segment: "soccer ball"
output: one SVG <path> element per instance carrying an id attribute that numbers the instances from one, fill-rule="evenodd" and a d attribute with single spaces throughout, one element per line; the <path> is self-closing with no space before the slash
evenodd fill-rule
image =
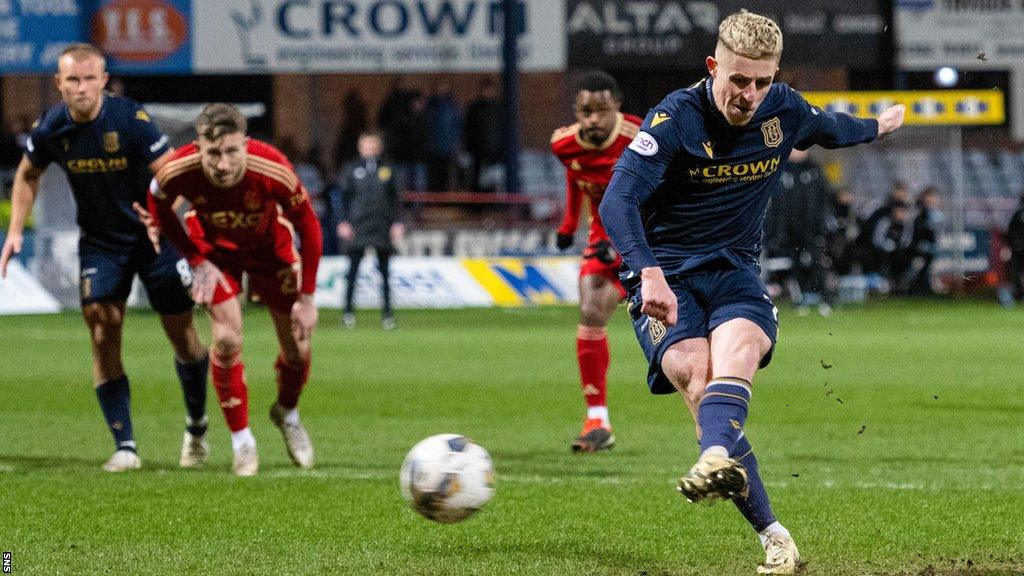
<path id="1" fill-rule="evenodd" d="M 426 438 L 415 445 L 408 453 L 401 467 L 400 480 L 402 493 L 413 509 L 430 520 L 442 523 L 454 523 L 464 520 L 481 508 L 492 498 L 494 474 L 491 458 L 485 449 L 464 436 L 456 434 L 440 434 Z"/>

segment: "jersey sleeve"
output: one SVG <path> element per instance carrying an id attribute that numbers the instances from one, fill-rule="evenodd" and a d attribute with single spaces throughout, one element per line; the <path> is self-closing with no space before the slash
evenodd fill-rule
<path id="1" fill-rule="evenodd" d="M 151 163 L 169 150 L 169 138 L 159 130 L 149 115 L 141 105 L 136 105 L 130 123 L 133 139 L 141 156 L 147 163 Z"/>
<path id="2" fill-rule="evenodd" d="M 42 127 L 38 120 L 32 128 L 29 136 L 26 142 L 25 154 L 33 165 L 39 168 L 43 168 L 49 165 L 54 159 L 51 154 L 49 145 L 50 137 L 49 131 Z"/>
<path id="3" fill-rule="evenodd" d="M 790 89 L 790 97 L 794 99 L 801 116 L 801 124 L 796 141 L 795 148 L 805 150 L 814 145 L 832 149 L 852 146 L 873 141 L 878 136 L 878 124 L 876 120 L 858 118 L 844 113 L 824 111 L 808 103 L 804 97 L 794 90 Z"/>
<path id="4" fill-rule="evenodd" d="M 174 210 L 173 206 L 178 194 L 173 192 L 174 184 L 173 180 L 165 181 L 163 186 L 159 185 L 158 178 L 154 178 L 151 182 L 147 196 L 147 208 L 153 218 L 153 222 L 182 254 L 192 266 L 199 265 L 213 250 L 213 246 L 198 236 L 190 236 L 186 231 Z"/>
<path id="5" fill-rule="evenodd" d="M 300 245 L 299 250 L 302 263 L 301 294 L 313 294 L 316 287 L 316 277 L 320 259 L 322 255 L 322 232 L 320 224 L 313 209 L 306 189 L 290 166 L 286 166 L 296 182 L 293 188 L 276 181 L 271 188 L 272 197 L 281 207 L 284 215 L 294 226 L 299 237 Z"/>
<path id="6" fill-rule="evenodd" d="M 623 153 L 616 166 L 599 208 L 599 213 L 606 232 L 632 273 L 640 273 L 645 268 L 659 265 L 646 240 L 641 215 L 641 207 L 662 182 L 668 165 L 682 148 L 683 116 L 672 107 L 667 106 L 663 104 L 649 112 L 641 125 L 640 131 Z"/>
<path id="7" fill-rule="evenodd" d="M 557 230 L 557 234 L 572 235 L 576 232 L 578 225 L 582 203 L 582 193 L 571 170 L 566 169 L 566 207 L 564 216 L 560 225 Z"/>

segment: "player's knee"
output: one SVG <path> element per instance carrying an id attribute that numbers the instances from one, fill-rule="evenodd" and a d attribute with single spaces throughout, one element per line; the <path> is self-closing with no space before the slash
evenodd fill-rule
<path id="1" fill-rule="evenodd" d="M 240 337 L 233 334 L 223 334 L 215 337 L 212 346 L 212 351 L 214 356 L 219 359 L 227 359 L 235 357 L 241 353 L 242 341 Z"/>
<path id="2" fill-rule="evenodd" d="M 287 365 L 295 367 L 303 366 L 309 362 L 310 356 L 308 351 L 297 349 L 295 350 L 282 352 L 281 358 Z"/>
<path id="3" fill-rule="evenodd" d="M 603 326 L 607 323 L 607 319 L 604 316 L 603 311 L 600 306 L 595 303 L 589 302 L 583 302 L 580 307 L 581 324 L 588 326 Z"/>

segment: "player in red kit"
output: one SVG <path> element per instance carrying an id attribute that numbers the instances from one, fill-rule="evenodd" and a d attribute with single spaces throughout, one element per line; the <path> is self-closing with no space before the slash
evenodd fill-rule
<path id="1" fill-rule="evenodd" d="M 318 316 L 313 300 L 316 274 L 322 250 L 321 229 L 305 190 L 285 156 L 273 146 L 246 137 L 246 121 L 236 108 L 226 104 L 207 104 L 196 121 L 197 142 L 178 149 L 170 161 L 156 174 L 148 200 L 149 212 L 137 207 L 143 220 L 151 225 L 151 235 L 161 229 L 186 257 L 193 270 L 192 294 L 196 302 L 205 305 L 211 320 L 213 333 L 211 355 L 214 385 L 232 436 L 234 474 L 252 476 L 259 470 L 256 443 L 248 424 L 248 395 L 241 358 L 242 316 L 238 295 L 243 271 L 249 274 L 249 284 L 270 310 L 280 347 L 276 363 L 278 397 L 270 412 L 271 421 L 282 431 L 289 456 L 298 467 L 307 468 L 313 466 L 313 446 L 295 407 L 309 375 L 312 332 Z M 186 232 L 172 207 L 179 196 L 190 202 L 192 210 L 186 215 Z M 297 254 L 292 235 L 297 232 L 300 250 Z"/>
<path id="2" fill-rule="evenodd" d="M 582 430 L 571 446 L 574 452 L 592 452 L 611 448 L 614 443 L 606 399 L 609 352 L 606 327 L 618 304 L 626 294 L 618 279 L 618 269 L 622 261 L 612 247 L 598 214 L 598 208 L 619 156 L 638 133 L 641 118 L 620 112 L 622 94 L 614 78 L 603 72 L 589 72 L 578 83 L 574 104 L 576 123 L 555 131 L 551 140 L 551 149 L 567 169 L 567 204 L 565 216 L 557 232 L 557 246 L 564 251 L 573 244 L 584 197 L 588 200 L 590 210 L 588 244 L 584 251 L 579 281 L 581 315 L 577 333 L 577 354 L 583 393 L 587 406 L 587 416 Z"/>

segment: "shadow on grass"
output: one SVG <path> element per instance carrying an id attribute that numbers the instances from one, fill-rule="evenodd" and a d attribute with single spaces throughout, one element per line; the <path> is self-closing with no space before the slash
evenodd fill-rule
<path id="1" fill-rule="evenodd" d="M 99 471 L 104 463 L 104 459 L 75 456 L 31 455 L 20 455 L 0 454 L 0 473 L 12 473 L 54 470 L 84 469 L 90 471 Z M 156 461 L 148 461 L 143 458 L 143 468 L 138 472 L 177 471 L 182 470 L 178 465 Z"/>

